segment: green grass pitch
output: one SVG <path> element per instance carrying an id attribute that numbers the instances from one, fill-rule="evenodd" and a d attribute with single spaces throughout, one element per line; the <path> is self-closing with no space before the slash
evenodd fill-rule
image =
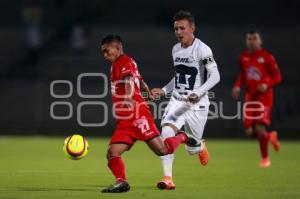
<path id="1" fill-rule="evenodd" d="M 288 141 L 282 142 L 282 150 L 277 154 L 270 147 L 272 164 L 271 168 L 263 169 L 258 167 L 259 156 L 257 143 L 253 140 L 206 140 L 211 154 L 211 160 L 206 167 L 201 166 L 196 156 L 189 156 L 182 146 L 176 153 L 174 164 L 174 177 L 176 189 L 172 191 L 156 190 L 156 183 L 162 176 L 160 161 L 148 148 L 144 143 L 139 142 L 128 152 L 124 156 L 127 169 L 127 176 L 132 188 L 130 192 L 121 194 L 100 194 L 100 189 L 113 182 L 113 178 L 106 166 L 105 154 L 108 140 L 103 138 L 88 138 L 90 149 L 88 156 L 81 160 L 75 161 L 66 158 L 62 151 L 63 137 L 54 138 L 36 137 L 0 137 L 0 199 L 82 199 L 100 198 L 161 199 L 173 199 L 221 198 L 252 198 L 274 199 L 279 198 L 300 198 L 300 142 L 294 141 Z"/>

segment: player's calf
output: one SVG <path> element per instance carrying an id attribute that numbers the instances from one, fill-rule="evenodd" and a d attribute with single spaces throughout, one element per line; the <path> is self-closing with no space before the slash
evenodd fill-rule
<path id="1" fill-rule="evenodd" d="M 166 138 L 163 142 L 161 138 L 162 137 L 156 137 L 147 142 L 148 145 L 156 155 L 161 156 L 174 153 L 174 152 L 178 147 L 181 143 L 186 143 L 188 140 L 188 138 L 186 134 L 185 133 L 181 133 L 177 135 L 172 137 Z"/>

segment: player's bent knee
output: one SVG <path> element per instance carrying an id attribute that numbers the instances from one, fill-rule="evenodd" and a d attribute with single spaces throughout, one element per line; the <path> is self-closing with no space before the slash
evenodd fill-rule
<path id="1" fill-rule="evenodd" d="M 156 148 L 158 149 L 154 150 L 155 154 L 159 156 L 163 156 L 169 154 L 167 148 L 163 147 L 159 147 L 161 148 Z"/>
<path id="2" fill-rule="evenodd" d="M 106 157 L 108 160 L 112 158 L 113 157 L 117 157 L 121 156 L 122 153 L 116 150 L 109 148 L 111 149 L 108 149 L 106 156 Z"/>
<path id="3" fill-rule="evenodd" d="M 266 129 L 265 125 L 261 124 L 256 124 L 254 128 L 255 128 L 256 135 L 257 134 L 261 134 L 265 132 L 266 130 Z"/>
<path id="4" fill-rule="evenodd" d="M 170 123 L 166 123 L 162 126 L 165 127 L 170 127 L 172 129 L 174 129 L 172 130 L 176 133 L 175 134 L 178 132 L 178 128 L 174 125 Z"/>
<path id="5" fill-rule="evenodd" d="M 251 127 L 247 127 L 245 130 L 246 137 L 247 136 L 249 137 L 253 135 L 253 128 Z"/>

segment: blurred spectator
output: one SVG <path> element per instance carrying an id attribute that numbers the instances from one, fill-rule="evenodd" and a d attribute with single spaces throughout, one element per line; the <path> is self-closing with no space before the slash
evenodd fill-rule
<path id="1" fill-rule="evenodd" d="M 87 44 L 87 32 L 84 26 L 80 24 L 76 24 L 72 29 L 71 36 L 71 46 L 73 50 L 77 53 L 82 54 L 86 50 Z"/>
<path id="2" fill-rule="evenodd" d="M 26 46 L 28 49 L 29 57 L 28 59 L 30 64 L 32 65 L 35 63 L 38 56 L 39 51 L 42 46 L 43 42 L 42 43 L 43 39 L 41 28 L 41 24 L 40 26 L 42 20 L 43 10 L 40 6 L 30 6 L 32 7 L 27 7 L 23 9 L 22 14 L 23 20 L 26 25 L 25 38 L 25 42 Z"/>
<path id="3" fill-rule="evenodd" d="M 34 51 L 38 51 L 41 48 L 42 44 L 42 36 L 41 29 L 39 25 L 40 24 L 31 24 L 27 26 L 26 31 L 26 44 L 29 49 Z"/>

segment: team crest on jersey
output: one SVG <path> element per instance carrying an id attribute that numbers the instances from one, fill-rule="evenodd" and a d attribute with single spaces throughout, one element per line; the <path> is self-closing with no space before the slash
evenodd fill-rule
<path id="1" fill-rule="evenodd" d="M 257 68 L 252 66 L 250 66 L 247 70 L 247 78 L 250 80 L 254 80 L 258 81 L 261 80 L 261 75 Z"/>
<path id="2" fill-rule="evenodd" d="M 261 64 L 265 62 L 265 59 L 263 57 L 259 57 L 257 60 L 257 62 Z"/>

